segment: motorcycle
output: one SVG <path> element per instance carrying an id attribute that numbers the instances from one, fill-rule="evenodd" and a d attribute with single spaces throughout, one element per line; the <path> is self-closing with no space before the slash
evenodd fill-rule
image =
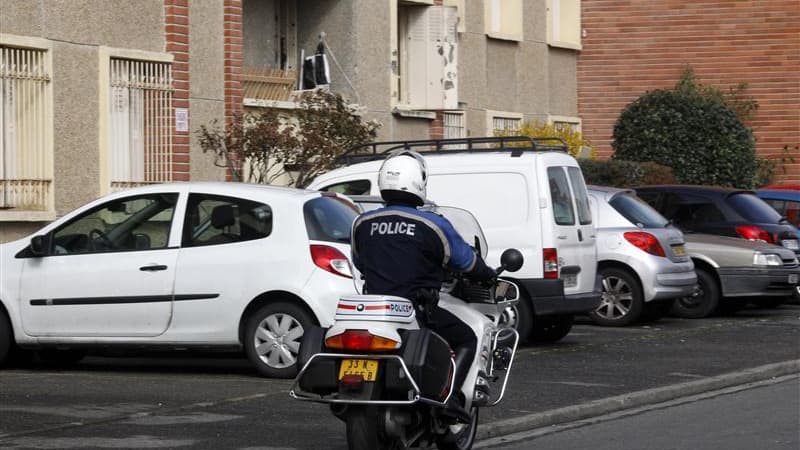
<path id="1" fill-rule="evenodd" d="M 452 280 L 444 284 L 437 305 L 462 317 L 468 316 L 478 340 L 478 363 L 467 359 L 464 352 L 455 353 L 444 339 L 431 330 L 420 325 L 414 304 L 406 298 L 382 295 L 350 295 L 339 298 L 333 326 L 327 329 L 313 327 L 305 331 L 298 357 L 300 370 L 289 392 L 294 399 L 329 404 L 331 412 L 346 424 L 347 443 L 351 450 L 404 449 L 413 446 L 436 444 L 440 450 L 469 450 L 473 446 L 478 424 L 479 408 L 497 405 L 504 396 L 519 338 L 516 330 L 501 325 L 502 312 L 519 300 L 519 288 L 511 281 L 497 278 L 492 285 L 471 282 L 466 276 L 453 274 Z M 487 250 L 486 240 L 474 215 L 464 210 L 447 207 L 435 207 L 436 212 L 447 217 L 466 242 L 475 242 L 475 248 L 483 257 Z M 509 249 L 501 255 L 501 266 L 495 272 L 518 271 L 524 262 L 519 250 Z M 446 406 L 453 395 L 458 395 L 469 417 L 454 418 Z M 468 374 L 460 389 L 454 383 L 462 370 Z"/>

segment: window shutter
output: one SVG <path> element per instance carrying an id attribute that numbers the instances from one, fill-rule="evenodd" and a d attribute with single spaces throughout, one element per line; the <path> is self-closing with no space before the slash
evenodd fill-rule
<path id="1" fill-rule="evenodd" d="M 416 9 L 409 14 L 408 33 L 408 62 L 409 104 L 414 107 L 430 109 L 457 108 L 457 56 L 456 27 L 458 20 L 458 10 L 454 7 L 432 6 Z"/>

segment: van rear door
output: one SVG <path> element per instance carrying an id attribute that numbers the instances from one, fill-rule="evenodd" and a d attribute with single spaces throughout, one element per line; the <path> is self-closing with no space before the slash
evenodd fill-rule
<path id="1" fill-rule="evenodd" d="M 543 214 L 542 221 L 552 221 L 555 238 L 552 242 L 557 252 L 559 267 L 559 277 L 563 282 L 565 295 L 582 294 L 593 292 L 596 272 L 596 257 L 595 232 L 589 207 L 587 191 L 579 168 L 571 166 L 551 166 L 546 169 L 549 187 L 551 214 Z M 542 226 L 546 230 L 548 226 Z"/>

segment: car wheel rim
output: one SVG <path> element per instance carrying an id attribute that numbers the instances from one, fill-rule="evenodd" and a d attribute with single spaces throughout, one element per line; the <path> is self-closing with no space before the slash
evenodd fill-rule
<path id="1" fill-rule="evenodd" d="M 621 278 L 613 276 L 603 277 L 602 284 L 603 289 L 601 302 L 596 310 L 596 314 L 603 318 L 610 320 L 618 320 L 626 316 L 629 312 L 633 303 L 633 295 L 630 285 Z"/>
<path id="2" fill-rule="evenodd" d="M 501 326 L 509 327 L 517 329 L 518 323 L 518 312 L 516 306 L 511 306 L 504 309 L 501 315 L 500 322 Z"/>
<path id="3" fill-rule="evenodd" d="M 254 338 L 254 342 L 257 355 L 267 365 L 274 368 L 284 368 L 292 366 L 296 363 L 303 331 L 302 325 L 292 315 L 281 313 L 275 313 L 266 317 L 258 324 Z"/>
<path id="4" fill-rule="evenodd" d="M 678 299 L 679 304 L 683 307 L 687 309 L 692 309 L 696 308 L 702 304 L 705 296 L 705 291 L 699 284 L 694 293 L 690 296 L 682 297 Z"/>

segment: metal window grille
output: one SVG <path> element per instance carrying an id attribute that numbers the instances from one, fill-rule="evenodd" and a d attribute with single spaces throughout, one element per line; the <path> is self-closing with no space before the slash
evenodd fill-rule
<path id="1" fill-rule="evenodd" d="M 15 208 L 23 210 L 45 210 L 49 208 L 50 190 L 52 185 L 51 148 L 48 141 L 47 116 L 50 106 L 48 85 L 50 81 L 49 66 L 45 50 L 15 48 L 0 46 L 0 208 L 7 209 Z"/>
<path id="2" fill-rule="evenodd" d="M 510 131 L 519 130 L 521 126 L 521 119 L 508 117 L 495 116 L 492 119 L 493 130 Z"/>
<path id="3" fill-rule="evenodd" d="M 466 137 L 465 117 L 463 113 L 453 113 L 445 112 L 443 115 L 443 132 L 444 138 L 461 138 Z"/>
<path id="4" fill-rule="evenodd" d="M 171 64 L 164 63 L 111 58 L 110 63 L 110 93 L 109 116 L 110 128 L 109 139 L 111 179 L 111 189 L 116 190 L 146 184 L 172 181 L 172 164 L 173 160 L 172 143 L 173 130 L 172 109 L 172 79 Z"/>

